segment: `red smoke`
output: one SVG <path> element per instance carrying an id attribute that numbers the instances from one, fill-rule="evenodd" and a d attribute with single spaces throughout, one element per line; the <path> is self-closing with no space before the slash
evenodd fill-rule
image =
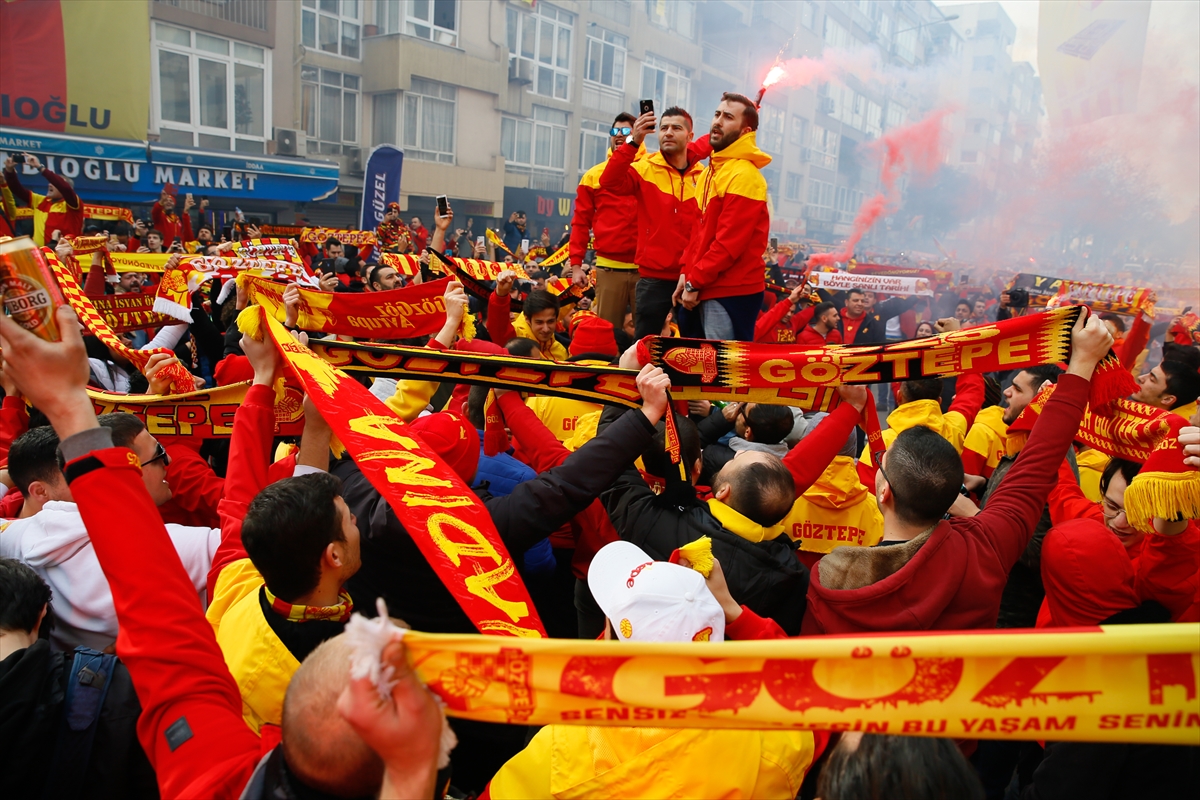
<path id="1" fill-rule="evenodd" d="M 889 207 L 898 200 L 895 189 L 896 181 L 907 168 L 918 175 L 928 175 L 936 170 L 941 159 L 942 121 L 953 109 L 943 107 L 916 123 L 891 130 L 879 139 L 866 146 L 873 150 L 882 150 L 881 179 L 883 190 L 863 203 L 854 221 L 852 233 L 839 250 L 811 255 L 807 261 L 810 266 L 817 267 L 850 260 L 859 241 L 878 219 L 888 212 Z"/>
<path id="2" fill-rule="evenodd" d="M 819 59 L 804 56 L 774 65 L 763 82 L 764 87 L 776 86 L 803 87 L 848 75 L 852 75 L 864 82 L 880 79 L 878 57 L 872 49 L 863 47 L 853 50 L 827 48 Z"/>

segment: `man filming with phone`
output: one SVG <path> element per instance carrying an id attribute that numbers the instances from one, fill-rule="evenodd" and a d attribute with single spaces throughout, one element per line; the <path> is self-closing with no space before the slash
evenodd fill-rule
<path id="1" fill-rule="evenodd" d="M 701 160 L 711 153 L 709 137 L 693 142 L 693 120 L 687 110 L 671 106 L 657 119 L 652 108 L 634 121 L 630 143 L 614 149 L 600 177 L 600 188 L 618 195 L 636 197 L 638 213 L 636 261 L 640 278 L 636 286 L 634 315 L 635 338 L 660 333 L 674 304 L 673 297 L 681 271 L 684 253 L 699 215 L 695 187 L 702 168 Z M 655 132 L 657 126 L 659 151 L 642 158 L 636 157 L 646 136 Z"/>
<path id="2" fill-rule="evenodd" d="M 634 117 L 628 113 L 621 113 L 615 118 L 610 133 L 610 147 L 605 161 L 590 168 L 580 180 L 571 227 L 569 258 L 575 282 L 582 284 L 585 280 L 582 266 L 589 244 L 589 239 L 594 240 L 596 295 L 594 309 L 599 316 L 618 328 L 622 327 L 627 307 L 636 311 L 635 289 L 639 279 L 638 265 L 635 261 L 638 243 L 637 202 L 633 194 L 620 194 L 604 189 L 599 180 L 614 152 L 632 140 Z M 643 157 L 645 150 L 640 144 L 629 144 L 634 152 L 634 160 Z"/>

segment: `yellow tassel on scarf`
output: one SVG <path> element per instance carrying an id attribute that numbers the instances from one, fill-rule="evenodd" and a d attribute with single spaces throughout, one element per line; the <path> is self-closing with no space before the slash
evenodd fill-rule
<path id="1" fill-rule="evenodd" d="M 1133 478 L 1124 495 L 1126 515 L 1131 525 L 1142 532 L 1154 533 L 1153 518 L 1160 518 L 1170 521 L 1181 519 L 1200 519 L 1200 472 L 1184 463 L 1184 454 L 1178 439 L 1180 429 L 1187 425 L 1187 420 L 1174 414 L 1167 415 L 1168 432 L 1156 445 L 1140 472 Z"/>
<path id="2" fill-rule="evenodd" d="M 703 536 L 698 539 L 674 550 L 670 558 L 671 563 L 678 563 L 682 559 L 687 560 L 691 568 L 699 573 L 706 579 L 710 576 L 715 563 L 712 551 L 712 539 L 707 536 Z"/>

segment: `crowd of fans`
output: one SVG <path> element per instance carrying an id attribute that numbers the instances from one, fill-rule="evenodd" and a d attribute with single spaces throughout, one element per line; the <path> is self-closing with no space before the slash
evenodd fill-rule
<path id="1" fill-rule="evenodd" d="M 571 230 L 529 242 L 524 212 L 513 212 L 497 243 L 433 210 L 433 232 L 389 206 L 373 247 L 295 244 L 325 292 L 384 292 L 434 277 L 428 250 L 523 265 L 531 282 L 506 269 L 480 298 L 449 282 L 443 331 L 409 345 L 624 367 L 637 372 L 641 409 L 427 381 L 363 379 L 480 497 L 552 637 L 689 643 L 705 627 L 711 640 L 1200 621 L 1200 523 L 1181 514 L 1154 519 L 1150 535 L 1128 519 L 1123 496 L 1143 465 L 1104 455 L 1075 441 L 1096 365 L 1112 351 L 1139 380 L 1136 401 L 1176 416 L 1182 465 L 1200 470 L 1200 352 L 1188 322 L 1090 314 L 1075 326 L 1066 364 L 875 386 L 886 453 L 874 464 L 860 424 L 869 389 L 847 385 L 829 414 L 764 403 L 670 402 L 667 375 L 640 360 L 635 341 L 648 335 L 704 337 L 810 348 L 922 338 L 1035 312 L 997 285 L 886 299 L 868 291 L 818 292 L 802 280 L 803 252 L 785 255 L 769 243 L 764 154 L 756 147 L 757 109 L 744 96 L 725 94 L 706 136 L 683 108 L 614 119 L 609 157 L 582 178 Z M 373 617 L 376 597 L 415 631 L 471 634 L 475 629 L 380 493 L 351 457 L 331 458 L 332 428 L 308 400 L 299 440 L 275 436 L 274 383 L 286 371 L 276 346 L 239 333 L 236 318 L 248 300 L 215 284 L 193 294 L 192 322 L 124 336 L 129 347 L 168 348 L 141 371 L 58 311 L 63 341 L 44 342 L 3 317 L 0 429 L 0 739 L 10 796 L 301 798 L 346 797 L 693 797 L 952 798 L 1179 797 L 1197 780 L 1197 748 L 1159 745 L 971 741 L 818 731 L 503 725 L 451 719 L 457 742 L 448 767 L 438 770 L 441 713 L 408 665 L 401 641 L 383 651 L 396 683 L 389 696 L 350 674 L 346 628 L 354 611 Z M 86 391 L 167 394 L 161 371 L 178 360 L 207 386 L 250 381 L 227 440 L 155 435 L 134 413 L 96 414 Z M 261 232 L 249 223 L 225 232 L 193 224 L 194 198 L 165 191 L 147 221 L 112 226 L 109 251 L 219 254 Z M 7 225 L 17 202 L 34 209 L 33 240 L 71 258 L 73 237 L 90 233 L 70 181 L 51 173 L 45 198 L 22 188 L 11 158 L 4 170 Z M 107 282 L 96 258 L 86 281 L 90 293 L 154 291 L 132 272 Z M 716 563 L 707 579 L 676 554 L 706 536 Z M 379 252 L 420 254 L 422 271 L 410 277 L 378 261 Z M 509 441 L 497 453 L 482 445 L 488 414 L 499 414 Z M 457 338 L 466 314 L 481 316 L 474 342 Z M 537 264 L 565 245 L 567 261 L 544 272 Z M 671 414 L 682 466 L 665 453 Z M 299 292 L 288 292 L 286 326 L 295 330 Z M 547 288 L 559 274 L 579 287 L 573 294 Z M 657 132 L 660 150 L 647 154 L 642 140 Z M 1045 405 L 1032 403 L 1047 385 L 1057 386 Z M 650 565 L 635 586 L 629 566 Z M 301 343 L 325 334 L 292 330 Z"/>

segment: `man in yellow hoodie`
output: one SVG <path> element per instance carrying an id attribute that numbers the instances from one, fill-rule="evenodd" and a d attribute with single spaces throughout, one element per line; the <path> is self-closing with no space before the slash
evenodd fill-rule
<path id="1" fill-rule="evenodd" d="M 709 137 L 713 152 L 709 164 L 696 183 L 695 195 L 701 216 L 683 256 L 683 266 L 672 302 L 681 303 L 689 313 L 680 323 L 689 336 L 701 332 L 708 339 L 753 341 L 755 325 L 766 285 L 762 257 L 768 243 L 770 221 L 767 200 L 767 183 L 760 170 L 771 162 L 771 157 L 757 147 L 758 111 L 748 97 L 726 92 L 715 112 Z"/>
<path id="2" fill-rule="evenodd" d="M 526 748 L 500 768 L 480 799 L 511 800 L 518 798 L 795 798 L 806 773 L 827 742 L 827 734 L 792 730 L 678 729 L 669 728 L 550 725 L 541 729 Z M 681 565 L 656 561 L 631 542 L 617 541 L 604 546 L 589 565 L 588 584 L 606 618 L 605 638 L 623 641 L 662 642 L 722 641 L 724 637 L 724 612 L 699 573 Z"/>
<path id="3" fill-rule="evenodd" d="M 503 347 L 513 337 L 527 338 L 537 342 L 542 358 L 555 361 L 566 361 L 569 357 L 567 348 L 555 338 L 560 306 L 558 299 L 546 291 L 535 289 L 526 296 L 521 313 L 512 318 L 510 294 L 515 276 L 513 271 L 505 270 L 498 275 L 495 289 L 489 297 L 487 320 L 487 330 L 493 342 Z"/>

